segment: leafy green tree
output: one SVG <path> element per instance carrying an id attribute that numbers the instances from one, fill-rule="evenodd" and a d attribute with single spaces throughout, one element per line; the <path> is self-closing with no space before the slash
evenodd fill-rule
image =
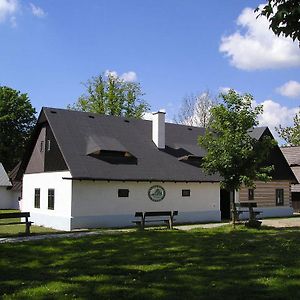
<path id="1" fill-rule="evenodd" d="M 276 144 L 275 140 L 268 136 L 265 136 L 258 140 L 248 135 L 252 128 L 258 125 L 258 117 L 263 111 L 262 106 L 252 107 L 252 102 L 253 98 L 250 94 L 240 95 L 232 89 L 226 94 L 220 94 L 223 102 L 211 109 L 212 119 L 209 130 L 207 129 L 205 135 L 199 137 L 199 144 L 208 151 L 203 160 L 203 167 L 209 174 L 218 173 L 223 177 L 221 184 L 223 188 L 231 191 L 231 197 L 232 207 L 234 211 L 233 216 L 233 220 L 235 223 L 236 210 L 232 192 L 240 189 L 242 185 L 253 187 L 255 180 L 267 181 L 271 180 L 270 172 L 272 171 L 272 166 L 265 165 L 270 149 Z"/>
<path id="2" fill-rule="evenodd" d="M 266 5 L 261 9 L 259 7 L 254 10 L 260 12 L 259 16 L 265 16 L 269 20 L 270 24 L 270 28 L 276 35 L 280 36 L 281 34 L 287 37 L 291 37 L 295 42 L 296 38 L 300 43 L 300 0 L 268 0 Z"/>
<path id="3" fill-rule="evenodd" d="M 11 170 L 19 161 L 22 158 L 25 146 L 28 139 L 36 122 L 35 111 L 31 104 L 27 94 L 21 94 L 21 92 L 5 86 L 0 86 L 0 160 L 3 164 L 6 170 Z"/>
<path id="4" fill-rule="evenodd" d="M 282 127 L 280 124 L 278 128 L 277 127 L 275 128 L 280 137 L 286 142 L 286 145 L 295 146 L 300 146 L 300 108 L 299 111 L 295 116 L 293 119 L 293 123 L 294 122 L 293 126 Z"/>
<path id="5" fill-rule="evenodd" d="M 84 84 L 86 88 L 86 93 L 79 97 L 76 103 L 67 107 L 67 108 L 81 111 L 128 117 L 141 118 L 145 112 L 149 110 L 149 104 L 141 98 L 144 96 L 139 83 L 133 82 L 127 82 L 115 75 L 110 73 L 107 75 L 103 74 L 93 77 Z"/>

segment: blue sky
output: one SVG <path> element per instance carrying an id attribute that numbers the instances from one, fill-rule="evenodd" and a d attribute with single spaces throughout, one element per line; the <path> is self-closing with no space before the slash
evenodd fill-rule
<path id="1" fill-rule="evenodd" d="M 208 90 L 216 96 L 223 88 L 233 88 L 240 92 L 250 92 L 258 103 L 265 103 L 265 113 L 261 120 L 261 124 L 273 127 L 278 124 L 289 124 L 300 103 L 300 49 L 289 39 L 277 38 L 269 31 L 265 20 L 256 20 L 252 9 L 265 1 L 229 0 L 224 1 L 178 0 L 91 0 L 87 1 L 81 0 L 31 0 L 0 0 L 0 85 L 6 85 L 28 94 L 37 111 L 43 106 L 64 108 L 69 104 L 74 102 L 85 91 L 81 83 L 94 76 L 108 70 L 116 72 L 125 78 L 139 81 L 153 110 L 165 108 L 169 119 L 177 112 L 183 97 L 188 94 Z"/>

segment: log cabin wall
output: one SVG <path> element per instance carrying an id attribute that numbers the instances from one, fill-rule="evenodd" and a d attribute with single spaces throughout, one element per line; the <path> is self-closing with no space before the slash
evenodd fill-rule
<path id="1" fill-rule="evenodd" d="M 255 182 L 256 186 L 254 190 L 254 199 L 253 201 L 257 202 L 257 207 L 274 207 L 291 206 L 291 185 L 289 181 L 283 180 L 282 181 L 278 180 L 267 182 Z M 277 206 L 276 203 L 276 189 L 284 189 L 284 201 L 283 205 Z M 240 191 L 239 196 L 240 202 L 248 201 L 248 187 L 242 187 Z"/>

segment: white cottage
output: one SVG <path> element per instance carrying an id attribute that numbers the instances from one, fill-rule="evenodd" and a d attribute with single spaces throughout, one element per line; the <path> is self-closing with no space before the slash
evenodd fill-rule
<path id="1" fill-rule="evenodd" d="M 165 113 L 159 112 L 153 114 L 153 121 L 133 119 L 52 108 L 42 108 L 30 145 L 20 167 L 19 176 L 23 175 L 23 188 L 22 211 L 29 211 L 35 224 L 66 230 L 78 228 L 129 226 L 136 211 L 179 210 L 177 222 L 221 221 L 221 215 L 229 212 L 230 206 L 227 201 L 220 199 L 220 177 L 216 175 L 208 175 L 200 168 L 202 157 L 206 154 L 197 144 L 198 136 L 204 133 L 204 128 L 165 123 Z M 251 132 L 259 138 L 265 131 L 261 129 Z"/>
<path id="2" fill-rule="evenodd" d="M 0 209 L 17 209 L 19 208 L 18 201 L 19 193 L 14 190 L 13 191 L 13 186 L 10 180 L 8 175 L 5 170 L 1 162 L 0 164 Z"/>

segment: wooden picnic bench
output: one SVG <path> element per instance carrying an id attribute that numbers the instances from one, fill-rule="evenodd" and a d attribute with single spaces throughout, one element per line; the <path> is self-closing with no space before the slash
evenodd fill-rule
<path id="1" fill-rule="evenodd" d="M 148 211 L 144 212 L 136 212 L 135 214 L 135 218 L 137 218 L 131 222 L 135 223 L 142 231 L 145 227 L 146 223 L 157 223 L 162 222 L 167 225 L 169 229 L 173 229 L 174 218 L 177 214 L 178 216 L 178 211 Z"/>
<path id="2" fill-rule="evenodd" d="M 0 213 L 0 218 L 1 220 L 6 219 L 25 218 L 25 221 L 20 220 L 18 221 L 14 221 L 2 223 L 0 223 L 0 225 L 11 225 L 24 224 L 26 225 L 25 232 L 28 236 L 30 233 L 30 227 L 33 222 L 29 221 L 30 213 L 31 212 L 17 212 L 13 213 Z"/>
<path id="3" fill-rule="evenodd" d="M 250 201 L 248 202 L 244 202 L 236 203 L 236 220 L 238 220 L 240 219 L 240 215 L 244 213 L 249 213 L 249 216 L 247 224 L 251 226 L 251 224 L 255 226 L 253 227 L 257 227 L 258 223 L 262 223 L 257 220 L 257 217 L 263 213 L 263 211 L 254 210 L 254 209 L 252 208 L 257 207 L 257 203 L 252 201 L 250 203 Z"/>

